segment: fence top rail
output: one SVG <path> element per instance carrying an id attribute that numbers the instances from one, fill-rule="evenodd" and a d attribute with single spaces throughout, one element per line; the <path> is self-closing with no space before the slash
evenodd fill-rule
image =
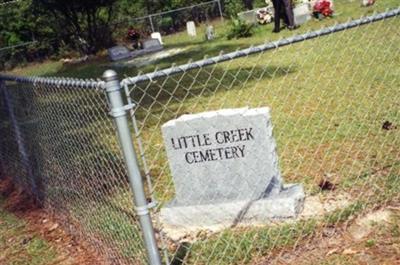
<path id="1" fill-rule="evenodd" d="M 400 15 L 400 7 L 395 9 L 354 20 L 309 32 L 300 35 L 296 35 L 286 38 L 256 46 L 249 47 L 249 48 L 228 53 L 190 63 L 161 70 L 146 74 L 140 75 L 133 77 L 128 77 L 121 81 L 121 86 L 132 85 L 142 82 L 151 81 L 160 78 L 185 72 L 191 70 L 200 68 L 246 56 L 278 48 L 284 46 L 330 34 L 348 29 L 393 17 Z"/>
<path id="2" fill-rule="evenodd" d="M 124 19 L 117 22 L 114 24 L 119 24 L 125 22 L 141 20 L 151 17 L 161 16 L 164 15 L 180 11 L 188 9 L 193 9 L 191 8 L 207 5 L 213 3 L 217 3 L 221 0 L 212 0 L 210 1 L 204 2 L 192 5 L 179 8 L 171 10 L 155 13 L 145 15 L 145 16 L 130 18 Z"/>
<path id="3" fill-rule="evenodd" d="M 62 86 L 74 88 L 97 89 L 105 89 L 105 82 L 101 80 L 97 80 L 91 79 L 89 80 L 72 78 L 54 77 L 40 77 L 34 76 L 30 77 L 18 76 L 12 75 L 0 74 L 0 81 L 12 81 L 20 83 L 29 83 L 35 85 L 43 85 Z"/>
<path id="4" fill-rule="evenodd" d="M 0 7 L 12 4 L 15 4 L 21 2 L 21 0 L 13 0 L 15 1 L 0 2 Z"/>
<path id="5" fill-rule="evenodd" d="M 134 77 L 127 77 L 121 81 L 121 86 L 133 85 L 141 82 L 150 81 L 160 78 L 165 77 L 208 66 L 246 56 L 270 50 L 326 35 L 363 25 L 393 17 L 400 15 L 400 7 L 395 9 L 354 20 L 298 35 L 296 35 L 286 38 L 256 46 L 253 46 L 246 49 L 240 50 L 193 62 L 161 70 L 146 74 L 139 75 Z M 28 77 L 3 74 L 0 73 L 0 81 L 11 81 L 23 83 L 42 84 L 46 85 L 63 86 L 92 89 L 105 89 L 105 82 L 101 80 L 68 78 L 58 77 L 40 77 L 34 76 Z"/>
<path id="6" fill-rule="evenodd" d="M 29 42 L 25 42 L 14 45 L 2 47 L 0 48 L 0 52 L 2 51 L 11 49 L 21 47 L 27 46 L 38 43 L 37 41 L 27 41 Z"/>

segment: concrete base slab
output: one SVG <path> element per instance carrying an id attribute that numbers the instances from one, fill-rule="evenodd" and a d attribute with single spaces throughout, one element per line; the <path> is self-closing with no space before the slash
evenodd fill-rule
<path id="1" fill-rule="evenodd" d="M 278 194 L 252 201 L 236 201 L 211 204 L 193 205 L 181 205 L 175 200 L 172 201 L 160 211 L 160 218 L 163 225 L 166 230 L 171 231 L 175 230 L 191 232 L 206 230 L 214 231 L 235 226 L 265 224 L 274 220 L 294 218 L 302 211 L 305 197 L 302 185 L 293 184 L 291 185 L 285 185 L 280 193 Z"/>

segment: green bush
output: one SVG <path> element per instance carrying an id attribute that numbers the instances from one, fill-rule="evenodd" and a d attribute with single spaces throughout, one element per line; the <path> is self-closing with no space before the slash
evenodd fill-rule
<path id="1" fill-rule="evenodd" d="M 241 12 L 245 10 L 243 3 L 241 0 L 226 0 L 225 3 L 225 14 L 230 17 L 237 17 L 237 13 Z"/>
<path id="2" fill-rule="evenodd" d="M 234 38 L 238 39 L 239 38 L 245 38 L 250 37 L 253 35 L 254 31 L 254 24 L 249 24 L 245 22 L 242 20 L 236 18 L 232 18 L 231 21 L 231 27 L 229 30 L 227 37 L 229 40 Z"/>

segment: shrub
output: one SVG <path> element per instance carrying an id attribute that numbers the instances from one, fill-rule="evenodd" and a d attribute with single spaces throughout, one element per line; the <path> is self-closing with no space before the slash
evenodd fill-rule
<path id="1" fill-rule="evenodd" d="M 254 24 L 249 24 L 245 22 L 242 20 L 236 18 L 232 18 L 231 21 L 232 24 L 228 34 L 227 37 L 229 40 L 234 38 L 238 39 L 239 38 L 243 38 L 250 37 L 253 35 L 254 31 Z"/>
<path id="2" fill-rule="evenodd" d="M 225 3 L 225 14 L 230 17 L 237 17 L 237 13 L 244 11 L 244 6 L 242 1 L 240 0 L 226 0 Z"/>

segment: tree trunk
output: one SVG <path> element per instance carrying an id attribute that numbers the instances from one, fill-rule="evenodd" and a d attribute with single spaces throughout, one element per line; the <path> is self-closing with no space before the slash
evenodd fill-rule
<path id="1" fill-rule="evenodd" d="M 243 3 L 246 9 L 248 10 L 252 10 L 253 8 L 253 0 L 243 0 Z"/>

